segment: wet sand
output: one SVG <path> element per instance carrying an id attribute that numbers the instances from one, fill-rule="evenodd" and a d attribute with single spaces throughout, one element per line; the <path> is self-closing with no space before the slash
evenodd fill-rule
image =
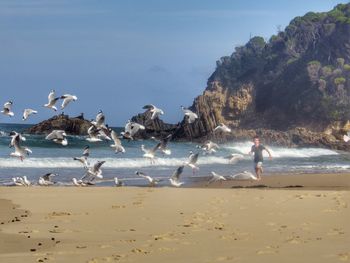
<path id="1" fill-rule="evenodd" d="M 210 185 L 214 188 L 194 188 L 102 187 L 0 187 L 0 262 L 149 262 L 345 262 L 350 261 L 350 227 L 349 220 L 350 188 L 346 185 L 348 176 L 328 175 L 322 179 L 308 175 L 298 175 L 295 180 L 283 176 L 273 179 L 279 181 L 281 187 L 292 185 L 305 185 L 301 188 L 229 188 L 231 182 L 221 185 Z M 261 183 L 269 184 L 269 179 L 265 178 Z M 328 180 L 332 185 L 323 185 Z"/>

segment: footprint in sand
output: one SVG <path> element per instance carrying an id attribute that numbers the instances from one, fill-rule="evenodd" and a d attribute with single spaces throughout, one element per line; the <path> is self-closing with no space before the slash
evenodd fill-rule
<path id="1" fill-rule="evenodd" d="M 232 256 L 222 256 L 215 259 L 217 260 L 215 261 L 219 262 L 226 261 L 230 261 L 234 260 L 234 257 Z"/>
<path id="2" fill-rule="evenodd" d="M 346 253 L 342 253 L 338 254 L 338 259 L 341 261 L 350 261 L 350 252 Z"/>
<path id="3" fill-rule="evenodd" d="M 141 254 L 142 254 L 146 255 L 151 253 L 152 252 L 139 248 L 135 248 L 131 250 L 132 253 Z"/>
<path id="4" fill-rule="evenodd" d="M 126 208 L 126 205 L 112 205 L 112 209 L 115 209 Z"/>
<path id="5" fill-rule="evenodd" d="M 279 252 L 278 250 L 279 246 L 266 246 L 264 249 L 260 250 L 257 251 L 256 254 L 259 255 L 273 254 L 277 254 Z"/>

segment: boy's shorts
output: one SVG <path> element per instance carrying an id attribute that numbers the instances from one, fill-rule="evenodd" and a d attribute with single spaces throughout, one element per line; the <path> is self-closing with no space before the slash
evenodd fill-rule
<path id="1" fill-rule="evenodd" d="M 256 163 L 255 164 L 255 168 L 262 168 L 263 162 L 258 162 Z"/>

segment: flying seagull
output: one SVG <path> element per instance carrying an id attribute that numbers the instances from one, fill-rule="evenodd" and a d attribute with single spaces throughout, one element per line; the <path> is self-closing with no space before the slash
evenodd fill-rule
<path id="1" fill-rule="evenodd" d="M 220 131 L 226 133 L 230 133 L 231 131 L 231 129 L 224 124 L 222 123 L 220 123 L 214 130 L 214 132 Z"/>
<path id="2" fill-rule="evenodd" d="M 106 125 L 105 124 L 105 116 L 102 110 L 100 110 L 96 116 L 95 120 L 91 122 L 94 125 L 98 128 L 102 128 L 107 129 Z"/>
<path id="3" fill-rule="evenodd" d="M 152 113 L 151 118 L 151 120 L 153 120 L 160 117 L 159 116 L 159 115 L 163 115 L 164 113 L 164 111 L 162 109 L 158 108 L 152 104 L 148 104 L 143 107 L 143 109 L 147 109 L 148 112 Z"/>
<path id="4" fill-rule="evenodd" d="M 180 182 L 179 180 L 184 168 L 184 165 L 183 165 L 181 166 L 180 166 L 176 169 L 172 175 L 169 180 L 172 186 L 179 187 L 184 184 L 184 182 Z"/>
<path id="5" fill-rule="evenodd" d="M 160 181 L 161 183 L 161 180 L 153 178 L 149 176 L 142 172 L 136 171 L 135 174 L 149 181 L 149 186 L 155 187 L 153 186 L 156 186 Z"/>
<path id="6" fill-rule="evenodd" d="M 201 148 L 204 152 L 204 154 L 210 154 L 214 153 L 219 149 L 219 145 L 209 140 L 208 140 L 202 145 L 198 147 Z"/>
<path id="7" fill-rule="evenodd" d="M 61 107 L 61 110 L 63 110 L 70 102 L 75 101 L 78 99 L 77 96 L 68 94 L 64 94 L 66 95 L 61 96 L 61 100 L 62 98 L 63 100 Z"/>
<path id="8" fill-rule="evenodd" d="M 190 110 L 182 106 L 181 107 L 181 108 L 185 116 L 186 118 L 187 116 L 187 120 L 189 124 L 193 123 L 198 117 L 198 115 Z"/>
<path id="9" fill-rule="evenodd" d="M 194 171 L 199 169 L 197 165 L 196 167 L 197 160 L 198 162 L 199 153 L 193 153 L 191 150 L 190 152 L 190 156 L 189 154 L 188 161 L 184 164 L 192 168 L 193 174 L 196 172 Z"/>
<path id="10" fill-rule="evenodd" d="M 144 130 L 145 128 L 144 126 L 135 122 L 131 122 L 129 119 L 125 126 L 125 131 L 120 133 L 124 139 L 130 140 L 134 140 L 134 137 L 136 133 L 140 130 Z"/>
<path id="11" fill-rule="evenodd" d="M 156 146 L 151 149 L 146 149 L 144 145 L 141 145 L 141 150 L 144 152 L 143 157 L 150 159 L 152 165 L 154 162 L 156 152 L 159 148 L 160 147 L 160 143 L 159 142 Z"/>
<path id="12" fill-rule="evenodd" d="M 46 107 L 50 109 L 54 109 L 52 110 L 57 111 L 57 109 L 55 105 L 56 103 L 60 98 L 61 97 L 56 97 L 55 92 L 55 90 L 51 90 L 51 91 L 48 96 L 48 103 L 43 106 Z"/>
<path id="13" fill-rule="evenodd" d="M 101 179 L 103 178 L 101 166 L 106 162 L 104 161 L 97 161 L 94 165 L 93 167 L 88 168 L 85 174 L 81 179 L 84 183 L 85 181 L 83 180 L 87 179 L 87 183 L 91 183 L 92 182 L 97 178 Z"/>
<path id="14" fill-rule="evenodd" d="M 12 153 L 10 153 L 10 156 L 15 157 L 21 158 L 20 159 L 22 162 L 26 156 L 32 153 L 32 152 L 29 148 L 25 147 L 22 147 L 20 144 L 21 139 L 21 135 L 17 133 L 16 135 L 13 135 L 10 145 L 14 147 L 15 151 Z"/>
<path id="15" fill-rule="evenodd" d="M 1 113 L 10 117 L 13 117 L 14 115 L 15 114 L 11 111 L 13 103 L 12 101 L 9 101 L 5 103 L 3 107 L 3 111 L 2 109 Z"/>
<path id="16" fill-rule="evenodd" d="M 116 154 L 122 152 L 120 153 L 125 153 L 125 149 L 122 145 L 120 140 L 117 134 L 114 130 L 111 130 L 111 135 L 112 139 L 114 142 L 114 144 L 110 145 L 111 147 L 115 149 L 115 152 Z"/>
<path id="17" fill-rule="evenodd" d="M 229 159 L 229 163 L 231 164 L 234 164 L 243 159 L 245 157 L 241 154 L 231 154 L 228 156 L 224 158 Z"/>
<path id="18" fill-rule="evenodd" d="M 160 143 L 159 148 L 159 149 L 162 153 L 166 155 L 170 155 L 171 154 L 171 150 L 167 148 L 167 145 L 170 140 L 172 136 L 172 134 L 169 134 L 169 135 L 161 139 L 156 139 L 155 137 L 151 137 L 151 139 L 152 139 L 159 142 Z"/>
<path id="19" fill-rule="evenodd" d="M 88 130 L 88 132 L 87 130 L 89 137 L 85 139 L 90 142 L 99 142 L 103 140 L 99 137 L 100 135 L 100 129 L 95 126 L 96 125 L 91 125 Z"/>
<path id="20" fill-rule="evenodd" d="M 83 164 L 84 168 L 88 168 L 89 165 L 88 158 L 90 154 L 90 146 L 86 145 L 83 150 L 83 153 L 81 157 L 75 157 L 72 159 L 78 161 Z"/>
<path id="21" fill-rule="evenodd" d="M 26 139 L 22 134 L 18 133 L 15 131 L 11 131 L 9 135 L 10 135 L 11 139 L 9 146 L 9 148 L 12 148 L 14 145 L 16 138 L 17 134 L 19 136 L 19 140 L 20 142 L 22 141 L 26 141 Z"/>
<path id="22" fill-rule="evenodd" d="M 221 181 L 226 181 L 226 178 L 225 177 L 214 172 L 211 172 L 212 177 L 210 179 L 207 184 L 208 185 L 214 182 L 219 182 L 217 181 L 223 182 Z"/>
<path id="23" fill-rule="evenodd" d="M 27 120 L 28 117 L 33 114 L 36 114 L 39 113 L 35 110 L 29 108 L 24 110 L 22 119 L 23 121 Z"/>
<path id="24" fill-rule="evenodd" d="M 69 145 L 68 144 L 68 142 L 66 138 L 67 135 L 64 130 L 54 130 L 49 134 L 47 135 L 45 139 L 47 140 L 51 140 L 56 143 L 65 146 Z"/>

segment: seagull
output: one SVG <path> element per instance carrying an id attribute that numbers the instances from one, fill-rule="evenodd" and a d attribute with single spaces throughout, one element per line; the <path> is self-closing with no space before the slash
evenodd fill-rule
<path id="1" fill-rule="evenodd" d="M 200 169 L 198 168 L 200 167 L 196 166 L 197 160 L 198 162 L 199 153 L 193 153 L 191 150 L 190 152 L 190 156 L 189 154 L 188 161 L 184 164 L 192 168 L 193 174 L 196 172 L 194 171 Z"/>
<path id="2" fill-rule="evenodd" d="M 57 174 L 52 173 L 48 173 L 46 174 L 41 177 L 39 177 L 38 184 L 42 186 L 46 186 L 53 185 L 55 182 L 52 181 L 51 178 L 57 176 Z"/>
<path id="3" fill-rule="evenodd" d="M 220 181 L 223 182 L 221 181 L 226 181 L 226 178 L 223 176 L 216 173 L 212 171 L 211 174 L 212 176 L 208 182 L 207 185 L 211 184 L 211 183 Z"/>
<path id="4" fill-rule="evenodd" d="M 198 117 L 198 115 L 190 110 L 182 106 L 181 107 L 185 116 L 186 117 L 187 115 L 187 120 L 189 124 L 193 123 Z"/>
<path id="5" fill-rule="evenodd" d="M 220 123 L 214 130 L 214 132 L 220 131 L 226 133 L 230 133 L 231 131 L 231 129 L 224 124 L 222 123 Z"/>
<path id="6" fill-rule="evenodd" d="M 83 164 L 84 168 L 88 168 L 89 165 L 88 158 L 90 154 L 90 146 L 86 145 L 83 150 L 83 153 L 81 157 L 75 157 L 72 159 L 80 162 Z"/>
<path id="7" fill-rule="evenodd" d="M 125 149 L 122 145 L 120 140 L 117 134 L 114 130 L 111 130 L 111 136 L 114 142 L 114 144 L 110 145 L 112 148 L 115 148 L 115 152 L 116 154 L 120 152 L 123 153 L 125 153 Z"/>
<path id="8" fill-rule="evenodd" d="M 228 156 L 224 158 L 229 159 L 229 163 L 231 164 L 234 164 L 243 159 L 245 157 L 241 154 L 231 154 Z"/>
<path id="9" fill-rule="evenodd" d="M 15 152 L 9 154 L 11 155 L 9 156 L 16 157 L 20 158 L 21 161 L 23 161 L 25 157 L 26 156 L 32 153 L 32 152 L 29 148 L 20 146 L 21 136 L 20 134 L 15 134 L 17 135 L 13 135 L 10 145 L 11 147 L 12 145 L 15 149 Z"/>
<path id="10" fill-rule="evenodd" d="M 48 103 L 43 106 L 46 107 L 50 109 L 54 109 L 52 110 L 57 111 L 57 109 L 55 105 L 56 103 L 60 98 L 61 97 L 56 97 L 55 94 L 55 90 L 51 90 L 51 91 L 48 96 Z"/>
<path id="11" fill-rule="evenodd" d="M 146 105 L 142 108 L 145 109 L 147 109 L 148 112 L 152 113 L 151 118 L 151 120 L 153 120 L 160 117 L 159 116 L 159 115 L 163 115 L 164 113 L 164 111 L 159 108 L 158 108 L 152 104 L 148 104 L 150 105 Z"/>
<path id="12" fill-rule="evenodd" d="M 63 110 L 70 102 L 75 101 L 78 99 L 77 96 L 68 94 L 64 94 L 66 95 L 61 96 L 61 100 L 62 98 L 63 100 L 61 107 L 61 110 Z"/>
<path id="13" fill-rule="evenodd" d="M 179 187 L 184 184 L 184 182 L 180 182 L 179 180 L 184 168 L 184 165 L 183 165 L 181 166 L 180 166 L 176 169 L 172 175 L 169 180 L 172 186 Z"/>
<path id="14" fill-rule="evenodd" d="M 156 179 L 149 176 L 142 172 L 136 171 L 135 174 L 139 176 L 148 180 L 149 182 L 149 186 L 150 186 L 154 187 L 155 186 L 160 182 L 163 180 Z"/>
<path id="15" fill-rule="evenodd" d="M 258 180 L 258 179 L 255 175 L 248 171 L 244 171 L 244 172 L 233 175 L 230 176 L 230 179 L 235 180 Z"/>
<path id="16" fill-rule="evenodd" d="M 114 180 L 115 186 L 119 187 L 124 185 L 124 183 L 116 177 L 114 177 Z"/>
<path id="17" fill-rule="evenodd" d="M 22 177 L 14 177 L 13 176 L 12 181 L 15 186 L 26 186 L 26 185 Z"/>
<path id="18" fill-rule="evenodd" d="M 91 183 L 93 181 L 97 178 L 103 179 L 101 167 L 105 162 L 106 161 L 97 161 L 94 165 L 93 167 L 88 168 L 85 174 L 81 179 L 84 183 L 84 179 L 88 178 L 87 183 Z"/>
<path id="19" fill-rule="evenodd" d="M 172 136 L 172 134 L 170 134 L 164 138 L 160 139 L 159 140 L 154 137 L 151 137 L 151 139 L 152 139 L 159 142 L 160 144 L 159 149 L 162 153 L 166 155 L 170 155 L 171 154 L 171 150 L 167 148 L 167 145 L 170 140 Z"/>
<path id="20" fill-rule="evenodd" d="M 72 178 L 72 181 L 73 185 L 78 186 L 86 186 L 88 185 L 81 180 L 77 180 L 76 178 Z"/>
<path id="21" fill-rule="evenodd" d="M 350 140 L 350 132 L 347 132 L 347 134 L 343 136 L 344 143 L 345 142 L 349 142 Z"/>
<path id="22" fill-rule="evenodd" d="M 3 111 L 2 109 L 1 113 L 10 117 L 13 117 L 14 115 L 15 114 L 11 111 L 13 103 L 12 101 L 9 101 L 5 103 L 3 107 Z"/>
<path id="23" fill-rule="evenodd" d="M 9 148 L 12 148 L 14 145 L 16 138 L 17 134 L 19 136 L 19 140 L 22 141 L 26 141 L 26 138 L 22 135 L 21 134 L 16 132 L 17 131 L 11 131 L 9 135 L 10 135 L 11 139 L 11 141 L 9 145 Z"/>
<path id="24" fill-rule="evenodd" d="M 23 181 L 25 185 L 26 186 L 30 186 L 31 184 L 32 183 L 28 180 L 27 176 L 23 176 L 22 179 L 23 177 Z"/>
<path id="25" fill-rule="evenodd" d="M 209 140 L 208 140 L 201 146 L 198 147 L 201 148 L 204 152 L 204 154 L 210 154 L 215 153 L 218 148 L 219 150 L 219 145 Z"/>
<path id="26" fill-rule="evenodd" d="M 28 108 L 29 109 L 25 109 L 23 113 L 23 117 L 22 119 L 23 121 L 27 120 L 28 117 L 33 114 L 37 114 L 38 112 L 35 110 Z"/>
<path id="27" fill-rule="evenodd" d="M 66 138 L 67 135 L 64 130 L 54 130 L 49 134 L 47 135 L 45 139 L 47 140 L 51 140 L 56 143 L 65 146 L 69 145 L 68 144 L 68 142 Z"/>
<path id="28" fill-rule="evenodd" d="M 98 128 L 108 129 L 107 128 L 105 124 L 105 116 L 102 110 L 100 110 L 96 116 L 95 120 L 91 122 L 94 125 Z"/>
<path id="29" fill-rule="evenodd" d="M 146 149 L 144 145 L 141 145 L 141 150 L 144 152 L 143 157 L 150 159 L 152 165 L 154 163 L 155 155 L 156 152 L 159 148 L 161 143 L 158 143 L 156 146 L 151 149 Z"/>
<path id="30" fill-rule="evenodd" d="M 145 127 L 142 125 L 135 122 L 131 122 L 129 119 L 125 126 L 125 131 L 120 133 L 122 135 L 124 139 L 130 140 L 134 140 L 134 135 L 140 130 L 145 130 Z"/>
<path id="31" fill-rule="evenodd" d="M 90 142 L 99 142 L 103 140 L 99 138 L 100 134 L 100 129 L 99 129 L 94 125 L 93 125 L 89 127 L 88 132 L 87 130 L 89 137 L 85 139 Z"/>

